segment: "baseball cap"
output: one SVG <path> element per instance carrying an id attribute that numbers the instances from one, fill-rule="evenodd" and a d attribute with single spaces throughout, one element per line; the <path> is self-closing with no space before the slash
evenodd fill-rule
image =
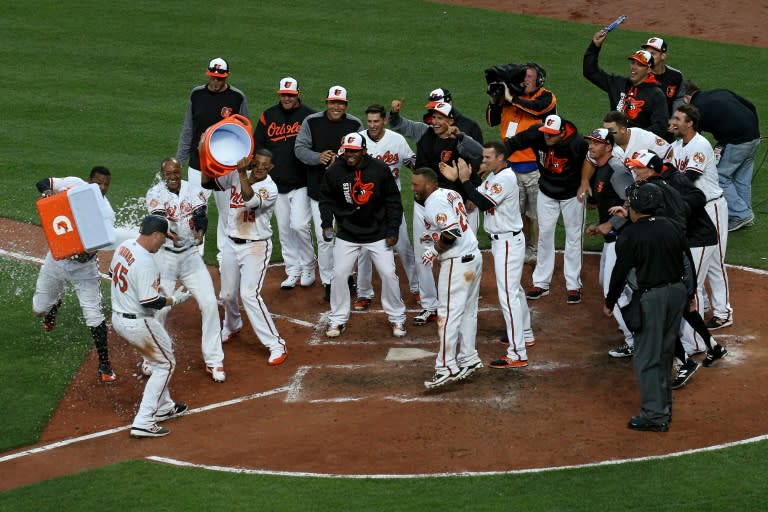
<path id="1" fill-rule="evenodd" d="M 299 91 L 298 84 L 296 79 L 291 77 L 287 77 L 280 80 L 278 94 L 285 94 L 298 95 Z"/>
<path id="2" fill-rule="evenodd" d="M 142 220 L 140 228 L 140 235 L 150 235 L 156 232 L 161 232 L 165 235 L 168 231 L 168 223 L 167 219 L 158 215 L 147 215 Z"/>
<path id="3" fill-rule="evenodd" d="M 660 52 L 667 52 L 668 47 L 666 42 L 662 39 L 657 37 L 651 37 L 646 44 L 641 46 L 643 48 L 652 48 Z"/>
<path id="4" fill-rule="evenodd" d="M 431 105 L 436 102 L 441 102 L 450 103 L 452 100 L 452 96 L 449 90 L 442 88 L 438 88 L 433 90 L 432 89 L 428 99 L 428 103 L 424 106 L 427 108 L 431 108 Z"/>
<path id="5" fill-rule="evenodd" d="M 229 69 L 228 64 L 226 60 L 222 58 L 215 58 L 209 62 L 209 63 L 206 75 L 215 77 L 226 78 L 229 74 Z"/>
<path id="6" fill-rule="evenodd" d="M 561 133 L 562 123 L 562 119 L 557 115 L 552 114 L 552 115 L 547 116 L 542 126 L 538 130 L 538 131 L 549 134 L 556 135 Z"/>
<path id="7" fill-rule="evenodd" d="M 343 87 L 339 85 L 335 85 L 330 88 L 328 94 L 326 101 L 339 101 L 348 102 L 347 95 L 347 90 Z"/>
<path id="8" fill-rule="evenodd" d="M 438 112 L 444 115 L 449 118 L 453 119 L 454 117 L 452 105 L 441 101 L 434 102 L 427 103 L 427 108 L 434 112 Z"/>
<path id="9" fill-rule="evenodd" d="M 652 183 L 646 182 L 630 188 L 627 195 L 627 200 L 631 208 L 638 212 L 646 214 L 653 214 L 655 211 L 663 206 L 663 198 L 662 193 L 658 186 Z"/>
<path id="10" fill-rule="evenodd" d="M 603 128 L 593 130 L 591 134 L 584 137 L 587 140 L 592 142 L 601 143 L 608 145 L 614 145 L 615 143 L 613 134 L 607 129 Z"/>
<path id="11" fill-rule="evenodd" d="M 652 55 L 646 50 L 639 50 L 634 53 L 628 57 L 628 60 L 634 60 L 640 64 L 650 68 L 654 66 L 654 61 Z"/>
<path id="12" fill-rule="evenodd" d="M 663 169 L 663 162 L 659 156 L 652 152 L 645 150 L 641 150 L 633 153 L 630 157 L 626 158 L 625 163 L 626 166 L 631 169 L 638 168 L 649 168 L 653 170 L 657 173 L 661 173 Z"/>
<path id="13" fill-rule="evenodd" d="M 356 132 L 353 132 L 348 134 L 343 137 L 342 142 L 341 149 L 347 150 L 358 151 L 366 148 L 366 142 L 364 138 L 361 134 Z"/>

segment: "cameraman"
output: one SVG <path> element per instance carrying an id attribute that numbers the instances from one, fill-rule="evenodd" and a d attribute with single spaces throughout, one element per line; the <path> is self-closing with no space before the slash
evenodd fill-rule
<path id="1" fill-rule="evenodd" d="M 512 85 L 512 91 L 504 80 L 490 83 L 488 88 L 489 102 L 486 112 L 486 121 L 489 126 L 500 126 L 500 135 L 503 141 L 542 121 L 548 115 L 557 113 L 556 107 L 557 99 L 552 92 L 543 87 L 546 76 L 545 70 L 536 63 L 530 62 L 520 67 L 526 71 L 521 83 Z M 530 147 L 511 153 L 507 159 L 509 167 L 515 172 L 519 187 L 519 201 L 524 224 L 523 230 L 526 241 L 525 262 L 532 263 L 536 261 L 537 254 L 538 230 L 536 209 L 538 190 L 539 174 L 536 155 Z"/>

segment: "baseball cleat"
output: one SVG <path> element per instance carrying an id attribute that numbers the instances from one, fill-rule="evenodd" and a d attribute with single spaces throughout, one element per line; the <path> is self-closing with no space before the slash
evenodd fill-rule
<path id="1" fill-rule="evenodd" d="M 45 315 L 42 322 L 43 327 L 46 332 L 50 332 L 55 328 L 56 322 L 56 318 L 58 310 L 61 305 L 61 300 L 59 299 L 51 308 Z"/>
<path id="2" fill-rule="evenodd" d="M 280 288 L 284 290 L 288 290 L 294 288 L 299 284 L 300 278 L 299 276 L 289 276 L 281 283 Z"/>
<path id="3" fill-rule="evenodd" d="M 426 310 L 426 309 L 420 312 L 417 316 L 415 316 L 413 320 L 413 324 L 418 326 L 428 324 L 426 323 L 432 322 L 437 320 L 437 312 L 433 310 Z"/>
<path id="4" fill-rule="evenodd" d="M 313 285 L 315 281 L 315 274 L 314 270 L 301 272 L 300 282 L 300 286 L 305 288 Z"/>
<path id="5" fill-rule="evenodd" d="M 427 389 L 433 389 L 458 380 L 460 372 L 454 374 L 447 370 L 441 371 L 436 371 L 431 380 L 427 381 L 424 381 L 424 384 Z"/>
<path id="6" fill-rule="evenodd" d="M 398 337 L 404 337 L 407 333 L 405 326 L 403 323 L 392 323 L 391 326 L 392 328 L 392 332 L 393 336 Z"/>
<path id="7" fill-rule="evenodd" d="M 688 361 L 679 367 L 677 375 L 671 385 L 671 389 L 676 390 L 681 388 L 687 384 L 687 383 L 696 372 L 699 368 L 699 364 L 694 360 L 689 358 Z"/>
<path id="8" fill-rule="evenodd" d="M 168 435 L 170 432 L 170 430 L 166 428 L 160 426 L 155 423 L 148 428 L 132 427 L 130 431 L 130 437 L 139 438 L 162 437 Z"/>
<path id="9" fill-rule="evenodd" d="M 492 368 L 498 369 L 511 368 L 520 368 L 528 366 L 528 360 L 513 359 L 507 356 L 505 356 L 499 359 L 491 361 L 492 362 L 488 365 Z"/>
<path id="10" fill-rule="evenodd" d="M 268 364 L 272 366 L 276 366 L 282 364 L 287 358 L 287 352 L 281 349 L 270 352 L 270 356 L 268 360 Z"/>
<path id="11" fill-rule="evenodd" d="M 186 413 L 188 409 L 188 405 L 181 403 L 175 403 L 171 409 L 165 413 L 155 415 L 155 422 L 162 422 L 182 415 Z"/>
<path id="12" fill-rule="evenodd" d="M 715 330 L 727 327 L 733 325 L 733 320 L 731 314 L 727 318 L 723 318 L 713 317 L 706 323 L 706 327 L 710 330 Z"/>
<path id="13" fill-rule="evenodd" d="M 363 311 L 367 310 L 370 306 L 372 301 L 368 298 L 359 298 L 352 304 L 352 309 L 355 311 Z"/>
<path id="14" fill-rule="evenodd" d="M 634 347 L 629 345 L 626 343 L 618 347 L 609 350 L 608 354 L 612 357 L 617 358 L 621 358 L 632 357 L 634 352 Z"/>
<path id="15" fill-rule="evenodd" d="M 718 345 L 707 351 L 707 356 L 702 362 L 702 366 L 707 367 L 711 367 L 717 360 L 721 359 L 727 355 L 728 351 L 722 346 L 718 344 Z"/>
<path id="16" fill-rule="evenodd" d="M 98 381 L 101 383 L 110 384 L 116 381 L 116 375 L 112 369 L 110 365 L 103 365 L 99 367 L 97 374 L 98 376 Z"/>
<path id="17" fill-rule="evenodd" d="M 526 298 L 532 300 L 537 300 L 549 294 L 549 289 L 544 289 L 540 287 L 534 286 L 528 290 L 526 294 Z"/>
<path id="18" fill-rule="evenodd" d="M 346 324 L 330 324 L 326 332 L 326 336 L 331 338 L 340 336 L 346 329 Z"/>
<path id="19" fill-rule="evenodd" d="M 582 302 L 582 295 L 580 290 L 569 290 L 567 293 L 567 304 L 578 304 Z"/>
<path id="20" fill-rule="evenodd" d="M 477 371 L 483 368 L 484 366 L 482 362 L 478 360 L 476 363 L 461 367 L 460 368 L 456 380 L 459 381 L 465 380 Z"/>
<path id="21" fill-rule="evenodd" d="M 226 379 L 226 375 L 223 367 L 219 366 L 218 367 L 206 366 L 206 371 L 211 377 L 213 381 L 217 383 L 223 383 Z"/>
<path id="22" fill-rule="evenodd" d="M 639 431 L 665 432 L 669 430 L 669 423 L 667 422 L 655 423 L 648 419 L 638 415 L 630 419 L 628 423 L 628 428 Z"/>
<path id="23" fill-rule="evenodd" d="M 230 341 L 236 335 L 240 332 L 242 327 L 235 330 L 229 330 L 228 328 L 224 327 L 221 331 L 221 337 L 222 343 L 226 343 Z"/>

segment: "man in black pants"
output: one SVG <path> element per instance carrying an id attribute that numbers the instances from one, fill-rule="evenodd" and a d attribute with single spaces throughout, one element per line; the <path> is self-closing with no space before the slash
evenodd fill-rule
<path id="1" fill-rule="evenodd" d="M 628 197 L 629 213 L 632 224 L 624 228 L 616 244 L 617 261 L 611 276 L 610 284 L 603 311 L 607 317 L 611 317 L 613 308 L 622 292 L 631 269 L 635 268 L 639 290 L 633 300 L 640 300 L 642 325 L 635 335 L 634 365 L 640 389 L 641 401 L 641 412 L 629 420 L 628 427 L 634 430 L 662 432 L 668 431 L 672 410 L 671 374 L 675 342 L 687 296 L 686 288 L 681 279 L 685 271 L 683 259 L 686 248 L 685 235 L 679 225 L 667 218 L 653 216 L 654 211 L 662 206 L 662 193 L 655 184 L 645 183 L 632 189 Z"/>

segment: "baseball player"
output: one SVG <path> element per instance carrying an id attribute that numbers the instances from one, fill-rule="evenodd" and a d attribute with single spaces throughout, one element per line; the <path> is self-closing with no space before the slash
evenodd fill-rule
<path id="1" fill-rule="evenodd" d="M 427 167 L 432 169 L 438 177 L 440 187 L 456 191 L 460 195 L 465 193 L 462 186 L 443 177 L 439 170 L 439 162 L 454 162 L 459 156 L 472 163 L 479 162 L 482 157 L 482 145 L 455 125 L 454 112 L 451 104 L 440 102 L 429 103 L 432 112 L 431 125 L 412 121 L 401 116 L 402 100 L 392 100 L 389 123 L 393 130 L 417 142 L 416 167 Z M 422 312 L 413 319 L 414 325 L 422 325 L 437 320 L 438 296 L 432 269 L 427 266 L 417 265 Z M 414 247 L 418 246 L 425 233 L 424 208 L 419 199 L 415 199 L 413 213 L 413 233 Z M 470 201 L 466 205 L 469 225 L 476 234 L 479 222 L 479 213 Z M 480 183 L 478 174 L 474 171 L 471 180 L 476 185 Z"/>
<path id="2" fill-rule="evenodd" d="M 348 104 L 347 91 L 344 87 L 338 85 L 330 87 L 326 100 L 326 110 L 307 116 L 302 123 L 294 146 L 295 156 L 307 166 L 307 191 L 310 201 L 317 242 L 318 262 L 320 277 L 324 287 L 324 300 L 330 301 L 332 279 L 334 270 L 333 257 L 333 245 L 323 239 L 319 206 L 320 190 L 323 174 L 336 160 L 343 136 L 354 131 L 359 131 L 362 125 L 359 119 L 347 113 Z"/>
<path id="3" fill-rule="evenodd" d="M 584 208 L 583 197 L 576 195 L 582 182 L 583 163 L 587 152 L 587 144 L 572 123 L 556 115 L 549 115 L 542 125 L 536 125 L 506 140 L 507 153 L 530 147 L 538 153 L 540 174 L 537 202 L 537 214 L 539 225 L 539 234 L 537 262 L 533 275 L 533 285 L 526 294 L 528 299 L 535 300 L 548 295 L 555 264 L 555 232 L 558 218 L 562 214 L 566 235 L 564 255 L 564 269 L 567 291 L 566 304 L 578 304 L 582 301 L 581 292 L 582 240 L 584 225 Z"/>
<path id="4" fill-rule="evenodd" d="M 646 150 L 651 151 L 663 158 L 666 154 L 670 146 L 669 142 L 650 131 L 637 127 L 629 127 L 627 119 L 623 113 L 616 111 L 612 111 L 607 113 L 603 120 L 603 127 L 610 131 L 614 139 L 612 154 L 621 162 L 636 152 L 642 150 Z"/>
<path id="5" fill-rule="evenodd" d="M 429 95 L 425 106 L 428 110 L 423 116 L 423 122 L 428 125 L 432 124 L 433 107 L 435 103 L 442 102 L 451 105 L 456 125 L 460 131 L 467 134 L 480 144 L 483 144 L 483 135 L 481 127 L 476 121 L 460 112 L 453 103 L 452 98 L 452 94 L 448 89 L 440 87 L 431 91 Z"/>
<path id="6" fill-rule="evenodd" d="M 336 236 L 333 255 L 335 267 L 331 290 L 331 309 L 328 319 L 329 326 L 325 334 L 329 337 L 337 337 L 344 331 L 350 312 L 350 292 L 344 282 L 352 270 L 361 251 L 367 251 L 376 267 L 382 281 L 382 304 L 390 322 L 393 335 L 397 337 L 405 336 L 405 306 L 400 296 L 399 281 L 395 268 L 393 248 L 396 244 L 403 216 L 400 191 L 388 166 L 382 162 L 367 155 L 365 138 L 359 133 L 353 132 L 345 136 L 341 148 L 343 154 L 324 174 L 320 194 L 320 209 L 324 239 L 329 243 Z M 333 230 L 334 217 L 336 221 L 337 237 Z"/>
<path id="7" fill-rule="evenodd" d="M 270 222 L 277 197 L 277 187 L 268 172 L 273 168 L 271 152 L 265 149 L 255 151 L 252 159 L 245 158 L 238 161 L 237 170 L 215 179 L 203 174 L 202 179 L 203 187 L 230 192 L 228 225 L 221 267 L 221 296 L 224 303 L 225 314 L 221 336 L 225 339 L 239 331 L 243 325 L 237 299 L 238 287 L 243 306 L 253 329 L 260 341 L 270 352 L 268 364 L 274 366 L 282 364 L 287 358 L 286 344 L 279 334 L 261 294 L 272 251 L 272 231 Z"/>
<path id="8" fill-rule="evenodd" d="M 386 128 L 387 113 L 382 105 L 374 104 L 366 109 L 367 130 L 361 131 L 361 135 L 365 138 L 367 154 L 374 158 L 383 162 L 388 166 L 395 180 L 398 190 L 402 190 L 399 171 L 407 167 L 413 169 L 415 154 L 403 136 Z M 418 278 L 414 251 L 410 241 L 406 220 L 403 214 L 398 235 L 398 240 L 394 248 L 398 254 L 408 280 L 411 293 L 416 297 L 419 293 Z M 374 294 L 371 281 L 372 273 L 371 259 L 367 250 L 362 248 L 358 261 L 357 284 L 357 299 L 352 308 L 357 311 L 363 311 L 369 307 Z"/>
<path id="9" fill-rule="evenodd" d="M 490 363 L 490 368 L 520 368 L 528 365 L 527 348 L 535 344 L 530 322 L 530 315 L 524 291 L 520 283 L 525 253 L 525 239 L 522 235 L 523 224 L 519 203 L 518 178 L 505 161 L 505 146 L 499 140 L 484 144 L 483 161 L 480 167 L 481 176 L 488 178 L 477 190 L 469 180 L 471 169 L 463 159 L 459 159 L 457 167 L 441 164 L 441 172 L 451 179 L 458 177 L 464 187 L 468 197 L 485 213 L 484 228 L 490 239 L 500 307 L 505 321 L 508 349 L 506 355 Z"/>
<path id="10" fill-rule="evenodd" d="M 49 250 L 39 273 L 32 301 L 33 315 L 43 317 L 43 329 L 48 332 L 54 329 L 58 311 L 66 284 L 71 283 L 77 295 L 86 324 L 89 328 L 99 357 L 98 382 L 111 383 L 117 379 L 110 362 L 107 337 L 107 325 L 102 311 L 100 277 L 96 252 L 80 254 L 63 260 L 55 260 Z M 111 181 L 111 173 L 106 167 L 98 166 L 92 168 L 87 182 L 98 184 L 102 194 L 99 208 L 108 223 L 114 224 L 115 214 L 106 197 Z M 46 178 L 37 182 L 36 186 L 43 198 L 87 183 L 78 177 L 66 177 L 64 178 Z"/>
<path id="11" fill-rule="evenodd" d="M 482 269 L 482 256 L 478 248 L 477 238 L 469 226 L 466 210 L 460 194 L 455 191 L 438 187 L 438 176 L 432 169 L 423 167 L 413 170 L 412 189 L 416 200 L 423 202 L 425 207 L 424 220 L 425 233 L 421 261 L 425 266 L 430 266 L 437 260 L 441 261 L 438 286 L 438 330 L 440 341 L 433 378 L 424 382 L 426 389 L 432 389 L 456 381 L 465 379 L 483 367 L 475 346 L 480 281 Z"/>
<path id="12" fill-rule="evenodd" d="M 210 60 L 206 73 L 208 83 L 192 88 L 178 143 L 176 158 L 181 163 L 188 162 L 188 180 L 191 185 L 201 186 L 201 175 L 198 148 L 202 135 L 208 127 L 234 114 L 239 114 L 245 117 L 250 117 L 245 93 L 227 83 L 230 72 L 229 63 L 221 57 Z M 226 234 L 226 215 L 219 215 L 217 227 L 217 257 L 220 261 L 220 256 Z M 214 198 L 219 212 L 227 212 L 228 194 L 215 194 Z M 201 255 L 204 247 L 200 246 L 199 250 Z"/>
<path id="13" fill-rule="evenodd" d="M 614 136 L 608 128 L 601 128 L 592 131 L 590 135 L 584 137 L 588 142 L 588 156 L 596 165 L 594 194 L 591 195 L 597 207 L 598 217 L 597 222 L 587 227 L 587 234 L 594 237 L 601 236 L 603 241 L 599 270 L 599 282 L 605 296 L 607 296 L 610 279 L 616 260 L 616 242 L 619 231 L 623 228 L 627 221 L 625 217 L 611 214 L 611 208 L 615 206 L 623 206 L 626 200 L 625 190 L 634 183 L 633 177 L 622 161 L 613 156 Z M 624 343 L 608 352 L 611 357 L 621 358 L 632 356 L 634 349 L 634 338 L 623 319 L 620 308 L 630 303 L 632 293 L 630 287 L 625 287 L 612 311 L 612 315 L 624 337 Z"/>
<path id="14" fill-rule="evenodd" d="M 181 287 L 171 295 L 166 295 L 160 288 L 160 271 L 153 256 L 164 245 L 169 226 L 166 218 L 150 215 L 143 219 L 140 228 L 140 236 L 136 239 L 123 242 L 115 251 L 110 265 L 111 287 L 112 321 L 115 331 L 137 349 L 147 359 L 151 362 L 152 372 L 146 384 L 139 410 L 133 421 L 130 433 L 131 437 L 163 437 L 171 431 L 156 424 L 180 415 L 187 411 L 187 405 L 174 402 L 171 398 L 168 386 L 176 365 L 172 340 L 160 321 L 155 318 L 155 312 L 168 306 L 176 306 L 186 301 L 192 295 Z"/>
<path id="15" fill-rule="evenodd" d="M 269 174 L 279 189 L 275 209 L 279 239 L 287 277 L 281 284 L 281 289 L 289 290 L 295 288 L 298 283 L 303 287 L 310 287 L 315 281 L 315 260 L 310 228 L 311 216 L 310 200 L 307 194 L 307 171 L 305 165 L 294 154 L 295 142 L 304 119 L 316 111 L 303 104 L 298 83 L 293 77 L 287 77 L 280 80 L 278 92 L 279 102 L 262 113 L 254 130 L 255 147 L 268 149 L 273 155 L 275 169 Z"/>
<path id="16" fill-rule="evenodd" d="M 638 50 L 627 58 L 631 61 L 629 77 L 624 77 L 608 73 L 599 67 L 599 54 L 608 33 L 602 30 L 594 35 L 583 57 L 583 76 L 608 94 L 609 108 L 623 113 L 627 116 L 630 126 L 644 128 L 664 138 L 670 137 L 667 131 L 667 122 L 669 115 L 667 100 L 651 70 L 655 63 L 651 54 L 646 50 Z"/>
<path id="17" fill-rule="evenodd" d="M 669 112 L 674 112 L 677 106 L 683 105 L 685 92 L 683 84 L 683 74 L 677 69 L 670 66 L 666 65 L 668 46 L 667 42 L 661 38 L 655 36 L 648 39 L 646 43 L 640 47 L 649 52 L 653 58 L 654 64 L 651 69 L 656 79 L 666 98 Z"/>
<path id="18" fill-rule="evenodd" d="M 704 278 L 711 272 L 716 272 L 722 279 L 710 280 L 712 306 L 723 308 L 731 318 L 733 310 L 729 302 L 728 281 L 724 261 L 727 246 L 728 228 L 727 230 L 728 215 L 726 202 L 719 184 L 714 152 L 709 142 L 697 130 L 699 119 L 699 111 L 694 105 L 685 104 L 678 107 L 669 121 L 670 131 L 678 138 L 672 145 L 666 160 L 671 162 L 693 182 L 695 186 L 703 192 L 707 199 L 706 210 L 716 229 L 719 236 L 717 244 L 703 247 L 692 247 L 691 251 L 694 259 L 698 287 L 697 294 L 697 307 L 702 314 Z M 698 353 L 706 349 L 700 337 L 695 335 L 687 324 L 683 330 L 683 343 L 688 353 Z"/>
<path id="19" fill-rule="evenodd" d="M 159 253 L 161 273 L 161 287 L 166 290 L 173 290 L 178 279 L 196 300 L 202 316 L 202 351 L 206 371 L 215 382 L 223 382 L 226 378 L 223 365 L 224 355 L 222 348 L 221 325 L 216 296 L 211 276 L 196 247 L 202 243 L 207 224 L 207 198 L 204 190 L 181 179 L 181 163 L 173 157 L 162 160 L 160 173 L 162 180 L 151 188 L 146 195 L 146 204 L 150 213 L 164 217 L 169 221 L 169 236 Z M 170 308 L 163 308 L 154 316 L 163 326 Z"/>

